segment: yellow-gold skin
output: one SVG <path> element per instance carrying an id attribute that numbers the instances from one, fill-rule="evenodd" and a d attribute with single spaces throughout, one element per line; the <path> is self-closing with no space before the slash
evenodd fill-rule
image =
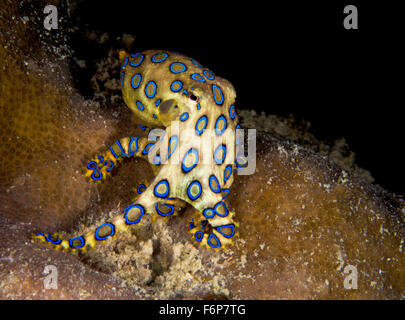
<path id="1" fill-rule="evenodd" d="M 233 182 L 235 146 L 235 131 L 238 126 L 234 104 L 236 96 L 235 90 L 230 82 L 215 75 L 193 59 L 179 54 L 166 51 L 149 50 L 135 54 L 120 51 L 121 67 L 121 84 L 124 101 L 143 125 L 153 128 L 164 128 L 164 132 L 157 138 L 151 140 L 144 137 L 126 137 L 116 141 L 108 150 L 88 163 L 85 175 L 96 181 L 102 181 L 119 160 L 128 157 L 143 157 L 148 159 L 156 176 L 149 186 L 120 214 L 107 221 L 90 233 L 67 240 L 63 240 L 57 235 L 52 236 L 40 233 L 33 236 L 55 247 L 73 250 L 84 250 L 87 246 L 94 247 L 97 242 L 102 242 L 115 235 L 119 231 L 128 231 L 129 227 L 140 224 L 145 215 L 160 216 L 166 217 L 172 214 L 187 202 L 201 213 L 190 225 L 190 231 L 197 242 L 211 248 L 221 248 L 232 243 L 232 239 L 235 235 L 237 226 L 233 220 L 234 213 L 229 211 L 224 200 Z M 150 131 L 150 139 L 155 132 Z"/>

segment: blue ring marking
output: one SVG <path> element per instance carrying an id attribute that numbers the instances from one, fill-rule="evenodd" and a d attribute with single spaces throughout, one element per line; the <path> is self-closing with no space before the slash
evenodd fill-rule
<path id="1" fill-rule="evenodd" d="M 123 70 L 120 75 L 120 80 L 121 86 L 124 86 L 125 73 Z"/>
<path id="2" fill-rule="evenodd" d="M 207 243 L 213 248 L 217 248 L 221 246 L 221 243 L 217 236 L 213 234 L 209 234 L 211 235 L 208 238 Z M 216 242 L 217 240 L 217 245 L 215 246 L 212 244 L 211 244 L 210 240 L 211 242 L 211 238 L 215 238 Z"/>
<path id="3" fill-rule="evenodd" d="M 142 126 L 142 124 L 139 124 L 140 127 L 142 131 L 145 131 L 147 127 L 146 126 Z"/>
<path id="4" fill-rule="evenodd" d="M 189 223 L 189 228 L 191 229 L 196 228 L 196 226 L 194 222 L 194 219 L 191 220 L 193 221 Z"/>
<path id="5" fill-rule="evenodd" d="M 112 223 L 106 222 L 98 227 L 95 232 L 95 239 L 99 241 L 101 241 L 107 239 L 109 237 L 114 235 L 115 233 L 115 227 Z M 108 235 L 104 237 L 100 237 L 98 234 L 100 228 L 104 226 L 105 225 L 106 225 L 110 226 L 111 230 L 111 233 Z"/>
<path id="6" fill-rule="evenodd" d="M 131 57 L 136 58 L 139 56 L 141 57 L 140 61 L 138 63 L 134 64 L 132 59 L 130 62 L 130 66 L 135 67 L 139 66 L 143 61 L 144 57 L 145 56 L 139 53 L 138 53 L 134 55 L 131 54 Z"/>
<path id="7" fill-rule="evenodd" d="M 201 223 L 201 229 L 204 229 L 208 224 L 208 220 L 203 220 Z"/>
<path id="8" fill-rule="evenodd" d="M 218 180 L 215 175 L 211 175 L 209 178 L 209 184 L 210 188 L 214 193 L 218 193 L 221 192 L 220 185 Z M 217 184 L 217 189 L 214 188 L 213 183 L 214 182 L 218 183 Z"/>
<path id="9" fill-rule="evenodd" d="M 140 74 L 136 74 L 132 76 L 131 81 L 131 86 L 135 89 L 137 89 L 139 87 L 142 80 L 142 75 Z M 137 83 L 135 84 L 134 82 L 136 76 L 136 79 Z"/>
<path id="10" fill-rule="evenodd" d="M 233 105 L 231 105 L 229 109 L 229 115 L 232 120 L 234 119 L 236 115 L 235 110 L 235 106 Z"/>
<path id="11" fill-rule="evenodd" d="M 220 87 L 214 84 L 212 86 L 213 98 L 216 104 L 218 105 L 222 105 L 224 101 L 224 97 L 222 91 Z M 218 90 L 221 96 L 221 99 L 218 101 L 217 101 L 215 93 L 216 88 Z"/>
<path id="12" fill-rule="evenodd" d="M 136 104 L 139 110 L 142 111 L 144 110 L 144 108 L 143 104 L 139 101 L 137 101 Z"/>
<path id="13" fill-rule="evenodd" d="M 204 131 L 207 126 L 208 120 L 207 116 L 203 115 L 197 122 L 195 127 L 197 135 L 201 135 Z M 203 127 L 200 131 L 199 128 L 198 130 L 199 124 L 202 120 L 203 121 L 205 122 Z"/>
<path id="14" fill-rule="evenodd" d="M 139 52 L 135 54 L 130 54 L 130 56 L 134 58 L 140 55 L 142 53 Z"/>
<path id="15" fill-rule="evenodd" d="M 113 155 L 115 158 L 122 157 L 126 157 L 127 155 L 119 140 L 118 139 L 115 143 L 117 144 L 120 149 L 122 153 L 118 155 L 114 152 L 113 146 L 114 144 L 111 146 L 110 145 L 110 150 Z"/>
<path id="16" fill-rule="evenodd" d="M 191 78 L 196 81 L 203 82 L 205 82 L 205 79 L 199 74 L 195 73 L 191 75 Z"/>
<path id="17" fill-rule="evenodd" d="M 197 104 L 197 109 L 200 110 L 201 108 L 201 106 L 198 102 Z"/>
<path id="18" fill-rule="evenodd" d="M 155 144 L 154 143 L 151 143 L 147 144 L 142 152 L 143 155 L 147 155 L 153 148 Z"/>
<path id="19" fill-rule="evenodd" d="M 201 196 L 202 192 L 202 187 L 200 182 L 196 180 L 191 183 L 190 184 L 187 190 L 188 197 L 192 200 L 196 200 L 197 199 Z M 198 195 L 194 196 L 191 194 L 191 189 L 193 185 L 197 185 L 199 189 Z"/>
<path id="20" fill-rule="evenodd" d="M 191 171 L 197 164 L 199 159 L 199 155 L 197 150 L 192 148 L 185 154 L 185 155 L 182 162 L 182 168 L 183 172 L 187 173 Z M 185 164 L 185 162 L 190 153 L 193 153 L 195 155 L 196 159 L 196 160 L 190 167 L 186 167 Z"/>
<path id="21" fill-rule="evenodd" d="M 162 180 L 158 183 L 157 183 L 154 189 L 154 194 L 156 197 L 165 198 L 169 195 L 169 184 L 167 180 Z M 166 192 L 162 193 L 158 193 L 157 188 L 162 184 L 164 184 L 166 187 Z"/>
<path id="22" fill-rule="evenodd" d="M 79 236 L 74 238 L 69 239 L 69 246 L 74 249 L 81 248 L 84 246 L 85 242 L 84 238 L 83 236 Z M 75 246 L 73 244 L 74 240 L 79 239 L 82 241 L 81 242 L 79 245 Z"/>
<path id="23" fill-rule="evenodd" d="M 235 225 L 233 224 L 227 224 L 229 225 L 224 225 L 216 227 L 215 230 L 217 230 L 220 234 L 229 239 L 230 238 L 234 236 L 235 232 Z M 222 232 L 222 231 L 220 230 L 224 228 L 230 228 L 232 229 L 232 233 L 231 235 L 227 235 Z"/>
<path id="24" fill-rule="evenodd" d="M 157 90 L 157 86 L 155 82 L 151 80 L 152 81 L 149 81 L 146 85 L 144 90 L 145 94 L 148 98 L 154 98 L 154 97 L 156 94 Z M 152 94 L 150 96 L 147 91 L 147 90 L 149 86 L 149 85 L 153 85 L 154 86 L 154 90 Z"/>
<path id="25" fill-rule="evenodd" d="M 45 237 L 44 233 L 37 233 L 34 235 L 38 236 L 42 236 Z"/>
<path id="26" fill-rule="evenodd" d="M 131 139 L 128 147 L 128 155 L 131 156 L 138 151 L 138 141 L 139 137 L 135 137 L 134 139 L 131 135 Z M 135 148 L 134 151 L 132 145 L 135 144 Z"/>
<path id="27" fill-rule="evenodd" d="M 177 62 L 175 62 L 171 64 L 170 67 L 170 71 L 175 74 L 181 73 L 187 70 L 187 68 L 183 63 Z M 176 65 L 180 65 L 182 68 L 182 70 L 178 71 L 173 70 L 173 66 Z"/>
<path id="28" fill-rule="evenodd" d="M 232 173 L 232 167 L 231 165 L 227 165 L 224 171 L 224 183 L 226 183 L 226 182 L 230 177 Z"/>
<path id="29" fill-rule="evenodd" d="M 92 179 L 98 181 L 96 180 L 101 180 L 103 176 L 101 172 L 98 170 L 97 163 L 93 161 L 91 162 L 89 162 L 87 166 L 87 169 L 92 170 L 94 170 L 91 176 Z"/>
<path id="30" fill-rule="evenodd" d="M 184 122 L 185 121 L 189 118 L 189 114 L 186 112 L 185 112 L 180 116 L 180 120 Z"/>
<path id="31" fill-rule="evenodd" d="M 215 212 L 214 209 L 210 208 L 206 208 L 203 212 L 204 217 L 208 219 L 213 218 L 215 216 Z M 208 213 L 211 212 L 211 214 Z"/>
<path id="32" fill-rule="evenodd" d="M 158 166 L 161 164 L 161 159 L 160 155 L 155 155 L 154 159 L 153 160 L 154 164 Z"/>
<path id="33" fill-rule="evenodd" d="M 219 202 L 214 206 L 215 215 L 216 214 L 221 217 L 226 217 L 228 214 L 229 213 L 226 205 L 225 202 L 221 202 L 223 201 Z M 223 205 L 225 209 L 225 213 L 224 215 L 220 214 L 217 210 L 217 207 L 221 205 Z"/>
<path id="34" fill-rule="evenodd" d="M 220 135 L 226 130 L 227 126 L 227 122 L 226 118 L 222 115 L 220 116 L 219 116 L 215 124 L 215 130 L 217 135 Z M 223 120 L 224 122 L 224 126 L 222 130 L 220 132 L 218 129 L 218 125 L 219 121 L 220 121 Z"/>
<path id="35" fill-rule="evenodd" d="M 198 67 L 202 68 L 203 66 L 193 59 L 191 59 L 192 63 Z"/>
<path id="36" fill-rule="evenodd" d="M 152 115 L 154 116 L 152 117 L 157 118 L 157 115 L 155 114 Z"/>
<path id="37" fill-rule="evenodd" d="M 138 204 L 131 204 L 131 205 L 123 210 L 124 214 L 125 213 L 124 217 L 126 221 L 126 224 L 134 224 L 139 223 L 139 222 L 145 213 L 144 207 L 142 205 Z M 135 207 L 140 209 L 141 213 L 141 215 L 134 221 L 130 221 L 127 216 L 129 211 L 133 208 L 135 208 Z"/>
<path id="38" fill-rule="evenodd" d="M 176 81 L 173 81 L 170 87 L 170 89 L 174 92 L 178 92 L 182 89 L 183 85 L 184 84 L 180 81 L 178 80 L 174 80 Z M 181 84 L 179 85 L 181 86 L 177 89 L 174 89 L 173 86 L 177 83 Z"/>
<path id="39" fill-rule="evenodd" d="M 202 242 L 201 241 L 204 235 L 203 232 L 199 231 L 195 233 L 195 238 L 198 242 Z"/>
<path id="40" fill-rule="evenodd" d="M 168 144 L 168 159 L 169 159 L 177 147 L 178 143 L 178 138 L 175 134 L 174 136 L 170 137 Z M 172 148 L 172 139 L 175 140 L 175 144 L 174 148 Z"/>
<path id="41" fill-rule="evenodd" d="M 98 158 L 99 163 L 102 164 L 104 161 L 105 163 L 104 159 L 105 158 L 101 155 L 99 155 Z"/>
<path id="42" fill-rule="evenodd" d="M 172 215 L 174 212 L 174 206 L 169 204 L 161 204 L 163 205 L 172 209 L 167 213 L 164 213 L 160 211 L 158 207 L 158 203 L 156 203 L 155 208 L 157 213 L 162 216 L 164 217 L 170 215 Z"/>
<path id="43" fill-rule="evenodd" d="M 140 184 L 138 187 L 137 192 L 138 194 L 142 194 L 147 188 L 144 184 Z M 142 188 L 145 190 L 140 190 Z"/>
<path id="44" fill-rule="evenodd" d="M 204 70 L 203 73 L 206 78 L 210 80 L 214 80 L 215 76 L 214 77 L 213 73 L 208 70 Z"/>
<path id="45" fill-rule="evenodd" d="M 157 108 L 161 102 L 161 99 L 157 99 L 159 100 L 156 100 L 155 105 Z"/>
<path id="46" fill-rule="evenodd" d="M 238 161 L 238 159 L 245 159 L 247 158 L 243 155 L 239 155 L 235 160 L 235 163 L 237 167 L 237 169 L 244 168 L 246 165 L 247 161 L 243 162 L 245 163 L 240 164 Z"/>
<path id="47" fill-rule="evenodd" d="M 214 160 L 216 163 L 217 164 L 222 164 L 224 161 L 226 157 L 226 146 L 224 145 L 220 145 L 214 152 Z M 223 150 L 223 154 L 222 159 L 217 159 L 217 153 L 221 150 Z"/>
<path id="48" fill-rule="evenodd" d="M 238 170 L 242 167 L 239 167 L 239 163 L 235 160 L 234 162 L 236 165 L 236 171 L 240 171 Z"/>
<path id="49" fill-rule="evenodd" d="M 114 164 L 111 160 L 107 161 L 110 163 L 110 167 L 109 168 L 108 167 L 106 171 L 109 172 L 111 171 L 114 166 Z"/>
<path id="50" fill-rule="evenodd" d="M 45 240 L 53 244 L 57 245 L 61 243 L 63 241 L 59 238 L 55 239 L 57 240 L 52 240 L 50 234 L 46 234 Z"/>
<path id="51" fill-rule="evenodd" d="M 227 188 L 223 189 L 222 188 L 221 192 L 226 192 L 226 193 L 222 198 L 222 200 L 226 198 L 229 194 L 230 193 L 230 189 L 225 189 Z"/>
<path id="52" fill-rule="evenodd" d="M 155 63 L 160 63 L 166 60 L 168 56 L 168 54 L 164 52 L 159 52 L 161 53 L 156 53 L 156 54 L 152 56 L 151 61 Z M 154 58 L 158 55 L 164 55 L 164 57 L 160 59 L 158 59 Z"/>
<path id="53" fill-rule="evenodd" d="M 235 128 L 235 130 L 240 129 L 241 129 L 241 127 L 238 123 Z"/>
<path id="54" fill-rule="evenodd" d="M 121 62 L 121 69 L 124 69 L 126 65 L 127 65 L 129 60 L 128 57 L 125 57 Z"/>
<path id="55" fill-rule="evenodd" d="M 183 91 L 183 94 L 188 95 L 188 92 L 185 88 Z"/>
<path id="56" fill-rule="evenodd" d="M 114 163 L 110 160 L 104 160 L 104 157 L 100 155 L 98 156 L 99 164 L 99 165 L 104 166 L 108 165 L 109 164 L 111 165 L 105 170 L 108 172 L 110 172 L 114 166 Z M 126 156 L 125 151 L 124 152 L 121 147 L 121 151 L 122 150 L 124 154 L 124 156 Z M 96 168 L 99 169 L 101 169 L 101 167 Z"/>

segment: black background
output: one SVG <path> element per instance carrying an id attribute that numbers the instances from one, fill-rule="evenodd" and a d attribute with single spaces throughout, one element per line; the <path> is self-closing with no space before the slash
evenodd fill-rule
<path id="1" fill-rule="evenodd" d="M 389 190 L 401 194 L 405 193 L 402 150 L 404 146 L 403 139 L 403 74 L 400 70 L 404 57 L 400 47 L 404 39 L 400 8 L 389 1 L 370 2 L 366 1 L 219 1 L 184 2 L 178 1 L 80 1 L 75 14 L 80 17 L 81 27 L 99 30 L 118 35 L 125 33 L 136 35 L 136 50 L 163 49 L 179 52 L 193 57 L 202 64 L 233 83 L 238 93 L 236 107 L 285 116 L 291 114 L 297 119 L 304 119 L 311 123 L 310 131 L 319 139 L 330 141 L 342 137 L 346 138 L 350 148 L 356 153 L 356 162 L 360 167 L 370 170 L 377 183 Z M 343 28 L 344 7 L 349 4 L 356 5 L 359 13 L 359 30 L 347 30 Z"/>

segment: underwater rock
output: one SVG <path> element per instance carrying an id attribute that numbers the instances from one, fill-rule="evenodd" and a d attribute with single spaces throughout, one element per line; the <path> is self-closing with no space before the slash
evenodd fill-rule
<path id="1" fill-rule="evenodd" d="M 243 191 L 243 199 L 233 192 L 232 202 L 238 215 L 240 226 L 240 240 L 228 255 L 229 267 L 227 277 L 230 281 L 228 289 L 239 297 L 258 299 L 399 299 L 404 293 L 404 220 L 403 201 L 328 162 L 316 154 L 302 147 L 265 135 L 260 138 L 256 175 L 242 177 L 236 180 L 235 190 Z M 357 289 L 350 290 L 345 287 L 345 280 L 353 271 L 357 273 Z"/>

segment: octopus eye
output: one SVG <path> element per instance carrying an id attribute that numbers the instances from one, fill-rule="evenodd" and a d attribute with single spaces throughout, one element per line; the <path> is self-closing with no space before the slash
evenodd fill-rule
<path id="1" fill-rule="evenodd" d="M 168 113 L 169 110 L 175 102 L 175 100 L 174 99 L 170 99 L 165 101 L 160 105 L 160 112 L 163 113 Z"/>
<path id="2" fill-rule="evenodd" d="M 189 97 L 192 101 L 197 101 L 198 99 L 199 98 L 195 95 L 191 93 Z"/>

